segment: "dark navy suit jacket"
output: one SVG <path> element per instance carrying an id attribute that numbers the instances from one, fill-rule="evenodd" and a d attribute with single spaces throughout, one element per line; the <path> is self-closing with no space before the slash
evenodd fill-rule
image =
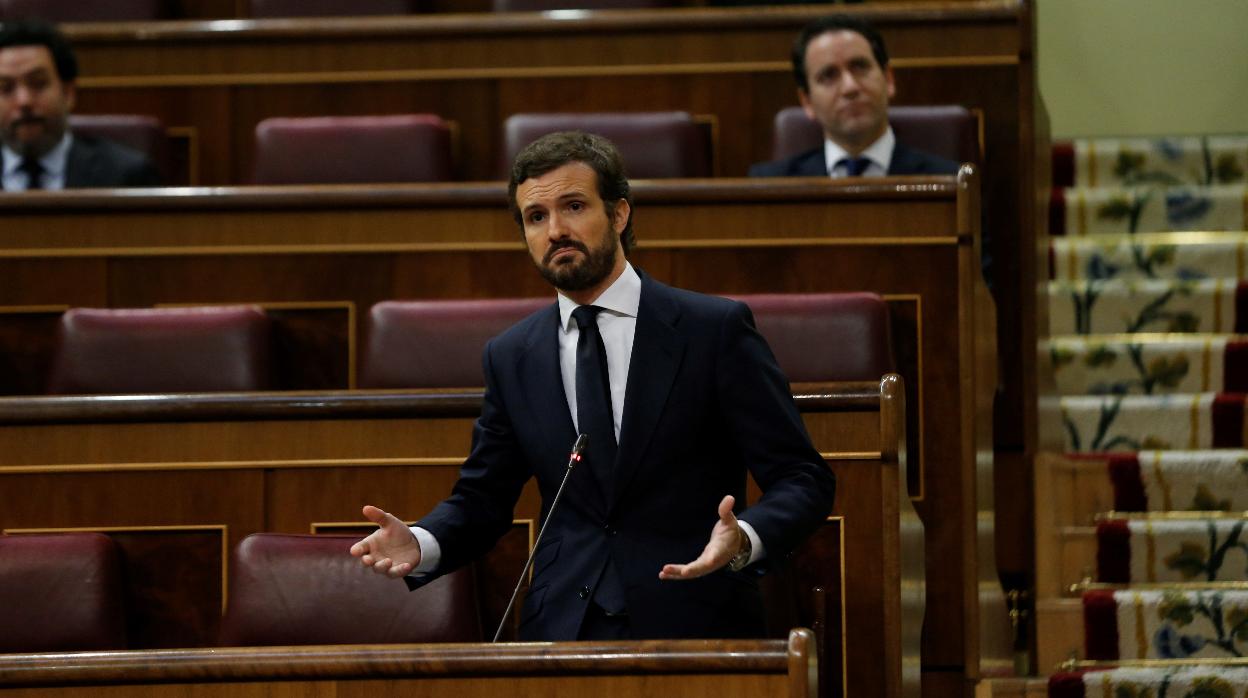
<path id="1" fill-rule="evenodd" d="M 693 561 L 707 544 L 721 498 L 732 493 L 743 510 L 747 469 L 760 485 L 765 495 L 741 515 L 761 537 L 768 562 L 785 557 L 830 514 L 835 488 L 833 475 L 809 440 L 787 383 L 745 304 L 671 288 L 642 275 L 642 288 L 610 499 L 591 472 L 575 469 L 536 556 L 532 583 L 522 611 L 520 637 L 526 640 L 575 640 L 594 587 L 610 557 L 626 594 L 632 633 L 639 638 L 759 636 L 765 630 L 757 579 L 765 561 L 737 573 L 723 569 L 693 581 L 659 581 L 663 564 Z M 555 303 L 510 328 L 487 345 L 483 358 L 487 387 L 482 413 L 474 429 L 473 447 L 451 496 L 418 523 L 438 539 L 444 556 L 434 574 L 408 582 L 414 588 L 485 553 L 511 525 L 514 505 L 527 479 L 536 477 L 543 501 L 543 521 L 563 475 L 575 433 L 561 379 L 558 348 L 559 314 Z"/>
<path id="2" fill-rule="evenodd" d="M 81 188 L 161 187 L 161 176 L 153 164 L 140 152 L 110 141 L 75 133 L 67 156 L 65 178 L 65 189 Z"/>
<path id="3" fill-rule="evenodd" d="M 805 176 L 827 176 L 829 172 L 822 142 L 818 147 L 786 159 L 756 164 L 751 166 L 747 174 L 752 177 Z M 958 163 L 906 146 L 900 142 L 896 142 L 891 160 L 887 171 L 887 175 L 925 175 L 956 174 L 958 170 Z"/>

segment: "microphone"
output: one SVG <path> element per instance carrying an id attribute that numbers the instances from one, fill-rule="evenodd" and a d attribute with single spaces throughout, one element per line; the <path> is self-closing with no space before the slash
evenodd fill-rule
<path id="1" fill-rule="evenodd" d="M 554 515 L 557 506 L 574 466 L 582 460 L 582 454 L 585 448 L 588 438 L 585 433 L 580 433 L 577 438 L 572 448 L 564 476 L 547 513 L 546 519 L 538 533 L 531 551 L 526 561 L 492 641 L 498 642 L 503 629 L 512 610 L 522 584 L 533 562 L 543 536 L 546 529 Z"/>

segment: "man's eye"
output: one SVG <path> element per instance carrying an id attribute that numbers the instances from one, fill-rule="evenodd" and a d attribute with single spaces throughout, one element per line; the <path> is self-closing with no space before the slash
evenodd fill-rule
<path id="1" fill-rule="evenodd" d="M 529 221 L 532 223 L 538 223 L 545 219 L 545 214 L 538 212 L 529 214 Z"/>
<path id="2" fill-rule="evenodd" d="M 584 208 L 584 204 L 580 202 L 572 202 L 569 206 L 570 210 L 575 211 L 579 211 Z"/>

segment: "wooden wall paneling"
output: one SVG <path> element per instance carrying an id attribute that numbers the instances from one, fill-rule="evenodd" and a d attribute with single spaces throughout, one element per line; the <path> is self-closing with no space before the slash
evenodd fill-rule
<path id="1" fill-rule="evenodd" d="M 23 307 L 0 307 L 0 395 L 36 395 L 44 392 L 54 358 L 59 320 L 66 306 L 27 306 Z"/>

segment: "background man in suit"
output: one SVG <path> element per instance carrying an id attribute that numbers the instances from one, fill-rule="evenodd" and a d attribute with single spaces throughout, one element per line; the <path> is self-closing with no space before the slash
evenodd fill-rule
<path id="1" fill-rule="evenodd" d="M 77 61 L 67 41 L 53 26 L 37 21 L 4 22 L 0 30 L 0 130 L 3 188 L 7 190 L 54 189 L 85 187 L 127 187 L 160 186 L 160 177 L 155 167 L 140 153 L 112 142 L 69 133 L 67 119 L 74 105 L 76 93 Z"/>
<path id="2" fill-rule="evenodd" d="M 538 271 L 559 291 L 558 300 L 490 341 L 483 355 L 486 395 L 469 454 L 451 496 L 410 529 L 393 516 L 368 505 L 363 514 L 381 527 L 350 550 L 376 572 L 404 578 L 414 588 L 487 552 L 512 523 L 514 505 L 527 479 L 536 477 L 542 497 L 544 520 L 563 476 L 569 448 L 578 432 L 590 436 L 584 460 L 574 471 L 536 554 L 532 583 L 522 611 L 520 637 L 529 640 L 760 636 L 765 630 L 756 577 L 770 561 L 782 559 L 832 511 L 834 477 L 811 444 L 782 373 L 744 304 L 667 287 L 632 267 L 625 258 L 633 246 L 631 194 L 618 152 L 606 139 L 581 133 L 561 133 L 541 138 L 516 156 L 509 189 L 513 211 Z M 764 490 L 761 500 L 743 507 L 747 469 Z"/>
<path id="3" fill-rule="evenodd" d="M 955 174 L 958 168 L 956 163 L 906 146 L 896 140 L 887 118 L 888 105 L 895 92 L 894 76 L 882 37 L 865 21 L 845 15 L 833 15 L 815 21 L 805 27 L 793 43 L 792 60 L 799 101 L 808 116 L 821 124 L 826 139 L 823 145 L 787 159 L 752 165 L 749 176 L 861 176 Z"/>

